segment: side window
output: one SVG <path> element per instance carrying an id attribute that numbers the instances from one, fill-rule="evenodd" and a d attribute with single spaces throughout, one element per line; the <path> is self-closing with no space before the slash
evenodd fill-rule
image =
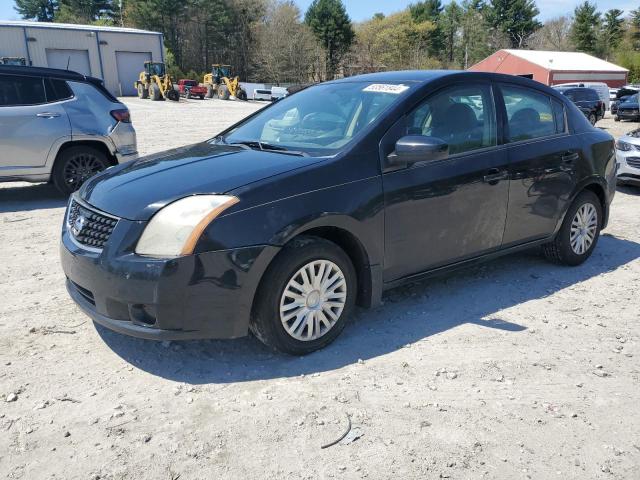
<path id="1" fill-rule="evenodd" d="M 555 99 L 552 99 L 552 103 L 553 111 L 555 122 L 555 130 L 558 134 L 566 132 L 566 126 L 564 106 L 561 102 Z"/>
<path id="2" fill-rule="evenodd" d="M 51 103 L 68 99 L 73 97 L 73 93 L 68 85 L 65 81 L 56 79 L 46 79 L 45 82 L 45 86 L 47 102 Z"/>
<path id="3" fill-rule="evenodd" d="M 600 99 L 599 95 L 598 94 L 595 90 L 586 90 L 586 95 L 589 101 L 599 101 Z"/>
<path id="4" fill-rule="evenodd" d="M 450 153 L 455 154 L 496 145 L 496 122 L 490 85 L 470 85 L 450 87 L 435 93 L 408 115 L 407 128 L 406 134 L 431 136 L 436 137 L 448 143 Z"/>
<path id="5" fill-rule="evenodd" d="M 551 98 L 546 95 L 527 88 L 508 86 L 504 85 L 502 89 L 508 119 L 508 141 L 513 142 L 538 138 L 556 134 L 556 129 L 554 117 L 551 105 Z"/>
<path id="6" fill-rule="evenodd" d="M 573 90 L 569 90 L 569 91 L 564 92 L 564 94 L 570 101 L 575 102 L 576 100 L 575 94 Z"/>
<path id="7" fill-rule="evenodd" d="M 587 97 L 584 90 L 575 90 L 574 96 L 576 102 L 579 102 L 587 100 Z"/>
<path id="8" fill-rule="evenodd" d="M 45 94 L 43 78 L 34 77 L 7 75 L 0 75 L 0 106 L 10 106 L 33 105 L 41 104 L 45 103 Z"/>

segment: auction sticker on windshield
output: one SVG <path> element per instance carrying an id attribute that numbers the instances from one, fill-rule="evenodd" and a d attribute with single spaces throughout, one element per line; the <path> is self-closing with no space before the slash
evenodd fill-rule
<path id="1" fill-rule="evenodd" d="M 409 89 L 409 86 L 404 85 L 400 84 L 371 84 L 363 89 L 363 91 L 368 92 L 377 92 L 384 93 L 399 94 Z"/>

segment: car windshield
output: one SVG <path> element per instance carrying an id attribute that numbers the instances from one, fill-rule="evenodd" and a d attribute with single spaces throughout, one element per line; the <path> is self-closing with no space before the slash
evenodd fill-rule
<path id="1" fill-rule="evenodd" d="M 627 97 L 623 97 L 622 102 L 623 103 L 627 103 L 638 102 L 638 94 L 634 95 L 631 95 Z"/>
<path id="2" fill-rule="evenodd" d="M 216 140 L 229 144 L 244 144 L 263 149 L 294 150 L 313 156 L 330 156 L 337 153 L 380 117 L 390 106 L 410 90 L 410 85 L 395 83 L 377 83 L 357 81 L 321 84 L 301 91 L 282 100 L 254 116 L 229 132 L 222 138 Z"/>

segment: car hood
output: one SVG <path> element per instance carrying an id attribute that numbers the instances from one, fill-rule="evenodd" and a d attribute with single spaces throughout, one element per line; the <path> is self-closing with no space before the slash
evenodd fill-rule
<path id="1" fill-rule="evenodd" d="M 618 105 L 618 108 L 622 110 L 629 109 L 637 109 L 639 108 L 639 104 L 636 102 L 625 102 Z"/>
<path id="2" fill-rule="evenodd" d="M 82 200 L 100 210 L 122 218 L 133 220 L 147 220 L 157 211 L 166 205 L 183 197 L 195 194 L 225 193 L 245 185 L 318 162 L 318 158 L 303 157 L 268 151 L 258 151 L 204 142 L 151 155 L 125 164 L 110 168 L 87 181 L 78 193 Z"/>

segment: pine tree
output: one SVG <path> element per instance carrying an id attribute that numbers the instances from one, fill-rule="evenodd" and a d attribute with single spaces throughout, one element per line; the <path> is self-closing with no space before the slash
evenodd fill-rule
<path id="1" fill-rule="evenodd" d="M 324 49 L 326 57 L 326 77 L 330 79 L 335 77 L 341 58 L 347 53 L 354 39 L 355 34 L 352 25 L 351 21 L 341 0 L 314 0 L 309 7 L 305 15 L 305 22 L 310 28 L 317 40 Z"/>
<path id="2" fill-rule="evenodd" d="M 622 18 L 623 11 L 618 9 L 611 9 L 605 13 L 604 18 L 602 32 L 602 52 L 607 58 L 620 44 L 624 35 L 624 22 Z"/>
<path id="3" fill-rule="evenodd" d="M 527 41 L 532 34 L 541 27 L 541 23 L 534 18 L 540 13 L 536 5 L 534 0 L 490 0 L 486 8 L 486 18 L 490 26 L 497 31 L 501 32 L 508 36 L 512 48 L 522 48 L 527 45 Z"/>
<path id="4" fill-rule="evenodd" d="M 429 21 L 436 27 L 427 34 L 427 49 L 429 56 L 444 58 L 443 52 L 444 46 L 444 34 L 441 22 L 441 15 L 443 11 L 441 0 L 424 0 L 410 5 L 409 10 L 413 19 L 419 23 Z"/>
<path id="5" fill-rule="evenodd" d="M 462 10 L 455 0 L 452 0 L 445 8 L 443 13 L 441 16 L 441 25 L 443 36 L 444 49 L 449 67 L 453 63 L 454 59 L 456 41 L 456 37 L 463 13 Z"/>
<path id="6" fill-rule="evenodd" d="M 586 0 L 585 2 L 577 6 L 574 11 L 574 22 L 571 31 L 571 38 L 577 50 L 593 54 L 598 54 L 598 31 L 600 23 L 600 15 L 595 4 L 593 4 Z"/>
<path id="7" fill-rule="evenodd" d="M 35 20 L 39 22 L 52 22 L 59 7 L 58 0 L 15 0 L 15 5 L 14 9 L 20 14 L 23 19 L 31 20 Z"/>

